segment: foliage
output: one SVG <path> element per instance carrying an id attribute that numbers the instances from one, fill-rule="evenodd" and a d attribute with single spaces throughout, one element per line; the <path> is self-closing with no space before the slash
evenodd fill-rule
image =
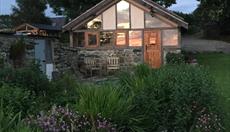
<path id="1" fill-rule="evenodd" d="M 5 110 L 5 108 L 3 102 L 4 101 L 1 101 L 0 112 L 0 131 L 3 132 L 12 132 L 10 131 L 19 132 L 30 132 L 34 131 L 35 132 L 35 129 L 31 129 L 30 127 L 26 126 L 26 124 L 22 121 L 21 117 L 21 113 L 19 111 L 17 114 L 13 114 L 11 110 L 9 109 Z M 38 132 L 38 130 L 36 131 Z"/>
<path id="2" fill-rule="evenodd" d="M 16 0 L 17 6 L 14 6 L 12 10 L 13 10 L 13 12 L 11 16 L 12 17 L 12 21 L 14 26 L 17 26 L 24 23 L 34 23 L 45 24 L 49 24 L 50 22 L 50 21 L 45 15 L 45 11 L 47 7 L 46 6 L 46 0 Z"/>
<path id="3" fill-rule="evenodd" d="M 229 7 L 230 5 L 230 1 L 228 0 L 197 0 L 200 1 L 200 4 L 198 8 L 194 13 L 197 19 L 196 21 L 199 21 L 203 29 L 208 30 L 206 26 L 212 24 L 210 25 L 214 25 L 215 28 L 219 29 L 220 33 L 226 35 L 226 33 L 230 34 L 230 31 L 228 27 L 230 26 L 229 21 L 230 15 L 230 11 Z M 212 28 L 208 31 L 212 31 L 213 30 L 213 26 Z M 217 36 L 221 34 L 216 33 L 216 37 Z M 208 37 L 210 36 L 205 36 Z"/>
<path id="4" fill-rule="evenodd" d="M 84 12 L 88 9 L 94 6 L 103 0 L 79 0 L 75 1 L 71 0 L 48 0 L 48 1 L 50 5 L 54 10 L 55 13 L 59 15 L 64 15 L 68 17 L 69 18 L 73 19 L 78 16 Z M 171 5 L 176 3 L 176 1 L 174 0 L 152 0 L 158 3 L 167 7 L 169 7 Z"/>
<path id="5" fill-rule="evenodd" d="M 23 38 L 20 39 L 14 42 L 13 43 L 10 48 L 9 52 L 10 56 L 10 59 L 13 60 L 14 64 L 15 67 L 19 65 L 20 66 L 22 66 L 24 57 L 25 57 L 25 50 L 26 46 L 25 42 Z"/>
<path id="6" fill-rule="evenodd" d="M 78 103 L 77 104 L 77 110 L 78 110 L 83 113 L 85 112 L 91 119 L 94 123 L 96 120 L 97 114 L 100 113 L 102 117 L 108 118 L 112 118 L 110 119 L 115 122 L 120 126 L 123 126 L 120 131 L 129 131 L 133 130 L 133 131 L 141 129 L 141 128 L 135 125 L 135 123 L 141 120 L 137 117 L 139 116 L 133 117 L 132 118 L 131 111 L 133 106 L 132 105 L 132 99 L 128 97 L 124 97 L 122 91 L 121 91 L 116 87 L 108 85 L 104 85 L 98 86 L 88 85 L 90 86 L 83 86 L 80 90 L 80 98 Z"/>
<path id="7" fill-rule="evenodd" d="M 79 85 L 76 80 L 78 80 L 72 75 L 67 73 L 62 76 L 62 77 L 57 80 L 52 81 L 52 86 L 49 94 L 52 100 L 51 101 L 56 104 L 61 105 L 63 106 L 67 104 L 72 105 L 76 103 L 76 99 L 78 99 L 78 89 Z"/>
<path id="8" fill-rule="evenodd" d="M 111 122 L 100 116 L 97 117 L 95 121 L 92 122 L 92 121 L 89 116 L 88 118 L 86 115 L 81 115 L 80 113 L 71 111 L 69 108 L 61 107 L 53 107 L 53 109 L 49 112 L 47 114 L 36 116 L 38 117 L 31 117 L 27 119 L 28 124 L 37 126 L 43 130 L 45 132 L 49 132 L 66 131 L 73 132 L 92 131 L 108 131 L 112 132 L 116 131 L 116 129 L 114 125 Z"/>
<path id="9" fill-rule="evenodd" d="M 179 53 L 167 53 L 166 58 L 167 64 L 184 64 L 185 62 L 185 58 L 183 54 Z"/>
<path id="10" fill-rule="evenodd" d="M 210 112 L 218 114 L 216 102 L 216 98 L 215 85 L 209 75 L 204 68 L 200 67 L 185 66 L 181 65 L 182 66 L 167 66 L 162 68 L 158 70 L 153 70 L 144 76 L 137 74 L 141 72 L 127 73 L 126 77 L 121 78 L 121 84 L 126 91 L 133 90 L 134 92 L 134 114 L 139 116 L 141 115 L 145 118 L 140 125 L 144 127 L 146 131 L 193 131 L 199 117 L 204 109 Z M 210 131 L 215 131 L 221 128 L 219 120 L 211 120 L 219 127 L 217 129 L 213 129 Z M 141 65 L 138 69 L 143 69 Z M 136 84 L 132 82 L 139 82 Z"/>
<path id="11" fill-rule="evenodd" d="M 24 117 L 24 114 L 32 113 L 36 113 L 42 109 L 47 109 L 50 105 L 49 106 L 50 100 L 50 96 L 49 94 L 51 89 L 49 88 L 51 87 L 49 82 L 45 75 L 41 72 L 38 65 L 33 65 L 33 64 L 26 67 L 17 69 L 7 68 L 0 70 L 0 81 L 4 84 L 1 88 L 2 92 L 6 93 L 1 95 L 9 101 L 8 103 L 14 104 L 16 108 L 16 113 L 20 108 L 20 112 L 21 110 Z"/>
<path id="12" fill-rule="evenodd" d="M 11 19 L 9 15 L 0 15 L 0 21 L 1 19 L 0 24 L 0 29 L 7 29 L 12 28 L 12 23 Z"/>
<path id="13" fill-rule="evenodd" d="M 3 68 L 4 66 L 4 58 L 0 56 L 0 68 Z"/>
<path id="14" fill-rule="evenodd" d="M 206 67 L 207 71 L 208 69 L 209 71 L 214 78 L 216 83 L 217 83 L 218 87 L 219 100 L 218 104 L 222 107 L 225 114 L 224 115 L 224 119 L 226 131 L 230 131 L 230 123 L 229 125 L 230 119 L 230 87 L 229 89 L 230 83 L 230 69 L 229 71 L 230 63 L 230 54 L 216 53 L 203 53 L 201 54 L 196 54 L 196 58 L 198 59 L 199 64 L 200 64 Z"/>
<path id="15" fill-rule="evenodd" d="M 24 116 L 26 114 L 27 114 L 30 109 L 31 105 L 33 105 L 33 104 L 32 100 L 35 100 L 30 98 L 32 97 L 31 96 L 29 92 L 15 86 L 10 86 L 6 84 L 2 84 L 4 85 L 0 86 L 0 99 L 6 104 L 3 106 L 6 110 L 10 110 L 14 113 L 17 113 L 21 111 L 23 111 Z"/>
<path id="16" fill-rule="evenodd" d="M 22 68 L 17 69 L 7 68 L 0 71 L 0 80 L 11 85 L 15 85 L 23 88 L 38 96 L 40 95 L 43 96 L 47 95 L 47 90 L 49 90 L 49 82 L 47 78 L 40 70 L 38 65 L 36 64 L 31 64 L 27 66 Z"/>

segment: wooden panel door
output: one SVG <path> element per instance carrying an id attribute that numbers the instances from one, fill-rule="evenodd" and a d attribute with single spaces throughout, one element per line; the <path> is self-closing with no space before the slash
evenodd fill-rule
<path id="1" fill-rule="evenodd" d="M 145 63 L 152 67 L 153 68 L 160 68 L 162 63 L 161 44 L 161 35 L 159 30 L 155 30 L 151 31 L 145 31 L 144 36 L 144 59 Z"/>

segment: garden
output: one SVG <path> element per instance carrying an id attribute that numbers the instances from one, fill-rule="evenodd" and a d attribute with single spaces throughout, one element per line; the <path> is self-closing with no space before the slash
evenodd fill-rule
<path id="1" fill-rule="evenodd" d="M 205 67 L 185 64 L 181 59 L 182 55 L 175 55 L 171 54 L 166 58 L 171 58 L 168 64 L 159 69 L 152 69 L 145 65 L 134 66 L 131 72 L 122 71 L 115 76 L 118 79 L 105 81 L 99 83 L 83 82 L 76 77 L 68 73 L 63 74 L 60 78 L 50 81 L 41 72 L 38 65 L 32 64 L 17 69 L 7 66 L 3 67 L 0 71 L 0 132 L 7 132 L 11 131 L 22 132 L 82 132 L 125 132 L 129 131 L 140 132 L 159 132 L 212 132 L 210 131 L 220 132 L 225 131 L 226 123 L 224 123 L 227 107 L 222 110 L 221 98 L 218 91 L 219 83 L 216 84 L 210 70 Z M 197 58 L 206 64 L 202 55 Z M 226 83 L 226 90 L 229 85 Z"/>

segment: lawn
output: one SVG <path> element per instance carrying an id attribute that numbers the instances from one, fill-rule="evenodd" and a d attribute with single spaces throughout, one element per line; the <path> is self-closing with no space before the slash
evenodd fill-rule
<path id="1" fill-rule="evenodd" d="M 214 53 L 205 53 L 201 54 L 198 54 L 197 57 L 199 64 L 206 66 L 210 71 L 210 72 L 213 76 L 214 77 L 219 89 L 218 89 L 220 92 L 220 101 L 224 111 L 226 112 L 225 118 L 226 128 L 227 126 L 226 131 L 230 131 L 230 54 Z"/>

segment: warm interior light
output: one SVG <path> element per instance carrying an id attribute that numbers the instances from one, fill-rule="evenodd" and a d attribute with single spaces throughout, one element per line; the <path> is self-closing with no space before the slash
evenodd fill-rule
<path id="1" fill-rule="evenodd" d="M 121 0 L 123 1 L 120 1 L 117 5 L 117 10 L 119 11 L 128 10 L 129 8 L 129 3 L 125 1 Z"/>

